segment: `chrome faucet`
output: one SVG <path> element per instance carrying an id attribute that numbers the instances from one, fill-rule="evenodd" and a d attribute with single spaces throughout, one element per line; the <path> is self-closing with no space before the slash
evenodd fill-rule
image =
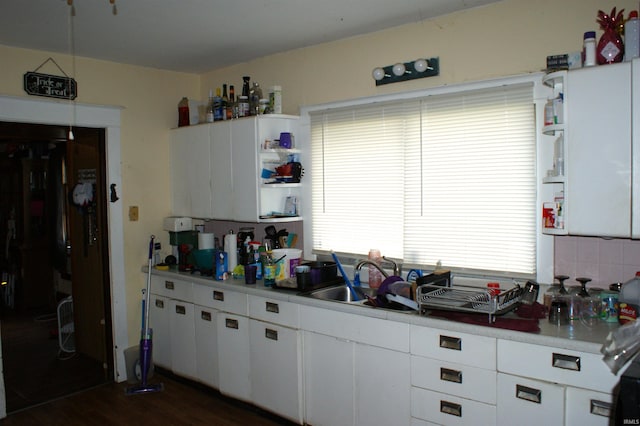
<path id="1" fill-rule="evenodd" d="M 354 268 L 355 274 L 359 274 L 360 271 L 364 265 L 370 265 L 378 269 L 385 278 L 389 278 L 389 274 L 384 271 L 382 267 L 377 263 L 367 259 L 365 259 L 358 262 Z M 397 263 L 393 260 L 383 255 L 382 259 L 387 262 L 391 263 L 393 266 L 393 276 L 400 276 L 400 269 Z"/>

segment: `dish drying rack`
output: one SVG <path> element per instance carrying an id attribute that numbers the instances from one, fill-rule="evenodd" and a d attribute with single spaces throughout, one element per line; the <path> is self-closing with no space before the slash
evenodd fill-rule
<path id="1" fill-rule="evenodd" d="M 420 310 L 420 314 L 426 315 L 428 309 L 436 309 L 465 312 L 482 313 L 487 313 L 490 324 L 495 321 L 495 316 L 503 314 L 517 307 L 518 303 L 520 302 L 523 291 L 522 287 L 517 284 L 512 288 L 494 296 L 490 290 L 481 288 L 459 285 L 449 287 L 445 287 L 434 285 L 422 285 L 417 288 L 416 297 Z"/>

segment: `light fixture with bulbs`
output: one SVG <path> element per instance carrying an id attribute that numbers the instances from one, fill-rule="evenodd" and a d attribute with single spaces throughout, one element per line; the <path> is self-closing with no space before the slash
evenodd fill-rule
<path id="1" fill-rule="evenodd" d="M 376 82 L 376 86 L 403 81 L 411 80 L 419 78 L 430 77 L 439 75 L 439 58 L 433 58 L 427 59 L 421 58 L 411 62 L 401 63 L 397 63 L 393 65 L 382 67 L 376 67 L 372 72 L 372 76 Z"/>

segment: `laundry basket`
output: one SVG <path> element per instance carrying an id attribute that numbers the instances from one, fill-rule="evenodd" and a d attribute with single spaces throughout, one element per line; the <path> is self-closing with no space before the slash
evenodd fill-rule
<path id="1" fill-rule="evenodd" d="M 70 353 L 75 352 L 74 324 L 73 309 L 73 300 L 71 295 L 59 302 L 57 309 L 58 325 L 59 328 L 58 335 L 60 351 Z"/>

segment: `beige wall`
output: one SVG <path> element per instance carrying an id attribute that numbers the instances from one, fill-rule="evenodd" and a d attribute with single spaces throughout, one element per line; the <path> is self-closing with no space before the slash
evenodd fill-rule
<path id="1" fill-rule="evenodd" d="M 488 6 L 361 36 L 262 58 L 198 76 L 86 59 L 77 57 L 75 76 L 78 83 L 78 102 L 84 103 L 122 106 L 122 187 L 119 191 L 125 221 L 124 238 L 129 334 L 132 345 L 138 340 L 140 288 L 144 285 L 139 269 L 146 261 L 146 244 L 151 233 L 160 237 L 166 249 L 168 242 L 162 230 L 162 218 L 170 214 L 168 166 L 168 129 L 175 126 L 177 118 L 176 106 L 181 97 L 206 99 L 208 90 L 226 83 L 235 84 L 239 93 L 243 75 L 249 75 L 265 88 L 277 83 L 283 87 L 283 108 L 285 113 L 297 114 L 300 106 L 395 92 L 401 92 L 447 84 L 539 71 L 544 68 L 546 55 L 581 50 L 583 31 L 598 29 L 595 20 L 598 9 L 610 10 L 614 5 L 628 11 L 639 6 L 636 0 L 605 1 L 585 0 L 504 0 Z M 25 96 L 22 86 L 23 74 L 36 68 L 50 56 L 69 74 L 74 69 L 69 56 L 0 46 L 0 95 Z M 375 67 L 426 57 L 440 57 L 441 76 L 376 87 L 370 71 Z M 126 219 L 129 205 L 140 205 L 140 221 L 131 223 Z M 54 65 L 48 64 L 41 71 L 59 75 Z"/>

